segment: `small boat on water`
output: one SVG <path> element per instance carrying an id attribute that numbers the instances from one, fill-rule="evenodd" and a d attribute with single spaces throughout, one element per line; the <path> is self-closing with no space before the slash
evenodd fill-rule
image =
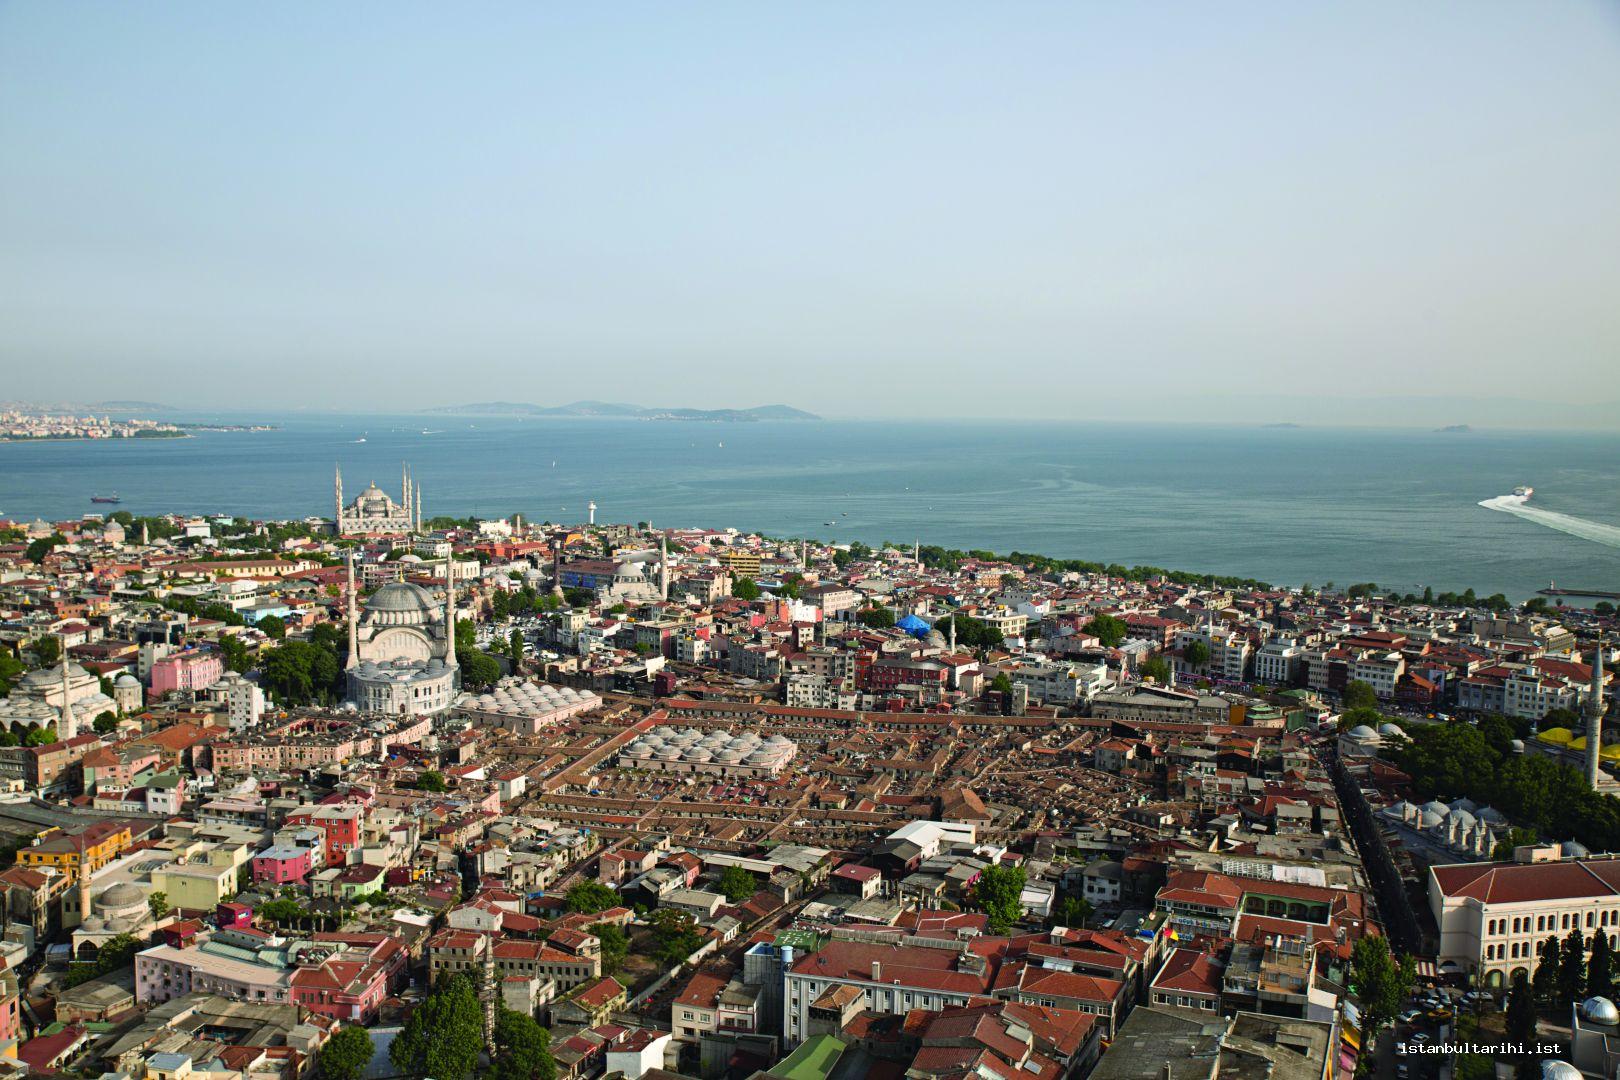
<path id="1" fill-rule="evenodd" d="M 94 504 L 120 504 L 121 498 L 115 493 L 108 495 L 91 495 L 90 502 Z"/>
<path id="2" fill-rule="evenodd" d="M 1528 499 L 1533 493 L 1533 487 L 1527 486 L 1519 486 L 1514 489 L 1513 495 L 1522 499 Z"/>
<path id="3" fill-rule="evenodd" d="M 357 444 L 368 442 L 366 438 L 362 436 L 352 441 Z"/>

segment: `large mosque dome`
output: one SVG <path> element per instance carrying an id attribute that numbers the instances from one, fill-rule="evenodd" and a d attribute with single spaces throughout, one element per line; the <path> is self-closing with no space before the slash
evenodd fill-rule
<path id="1" fill-rule="evenodd" d="M 394 582 L 381 587 L 365 602 L 367 622 L 374 625 L 407 626 L 422 626 L 434 621 L 439 611 L 439 604 L 425 588 L 408 582 Z"/>

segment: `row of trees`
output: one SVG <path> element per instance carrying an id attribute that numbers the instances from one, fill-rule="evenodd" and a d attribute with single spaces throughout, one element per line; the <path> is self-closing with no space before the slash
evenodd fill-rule
<path id="1" fill-rule="evenodd" d="M 1606 933 L 1595 933 L 1588 942 L 1579 928 L 1573 928 L 1561 942 L 1556 935 L 1550 935 L 1539 945 L 1536 966 L 1529 986 L 1534 1001 L 1545 1007 L 1566 1006 L 1590 996 L 1613 997 L 1615 988 L 1615 959 Z"/>
<path id="2" fill-rule="evenodd" d="M 1509 719 L 1489 715 L 1475 725 L 1459 722 L 1407 726 L 1405 739 L 1391 751 L 1395 761 L 1413 780 L 1414 787 L 1422 798 L 1465 796 L 1478 803 L 1491 805 L 1540 836 L 1575 839 L 1595 852 L 1620 850 L 1620 799 L 1593 791 L 1579 771 L 1544 755 L 1512 753 L 1510 742 L 1528 733 Z"/>

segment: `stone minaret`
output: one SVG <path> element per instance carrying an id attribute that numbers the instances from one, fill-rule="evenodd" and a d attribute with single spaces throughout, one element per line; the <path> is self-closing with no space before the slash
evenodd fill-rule
<path id="1" fill-rule="evenodd" d="M 89 864 L 88 852 L 81 849 L 79 871 L 78 876 L 79 890 L 80 922 L 81 926 L 88 922 L 92 914 L 91 895 L 91 874 Z"/>
<path id="2" fill-rule="evenodd" d="M 411 494 L 412 486 L 410 476 L 409 466 L 402 462 L 402 502 L 407 522 L 407 530 L 409 530 L 409 523 L 413 520 L 412 511 L 412 499 Z"/>
<path id="3" fill-rule="evenodd" d="M 412 504 L 415 516 L 416 533 L 422 533 L 422 527 L 421 490 L 419 483 L 416 483 L 413 498 Z"/>
<path id="4" fill-rule="evenodd" d="M 1602 726 L 1605 709 L 1604 691 L 1603 641 L 1600 635 L 1594 649 L 1595 658 L 1592 667 L 1592 678 L 1586 710 L 1586 773 L 1589 784 L 1595 788 L 1598 782 L 1602 735 Z"/>
<path id="5" fill-rule="evenodd" d="M 953 655 L 956 651 L 956 626 L 957 618 L 954 613 L 950 618 L 949 641 L 949 650 Z"/>
<path id="6" fill-rule="evenodd" d="M 61 675 L 62 693 L 63 697 L 60 717 L 57 730 L 58 740 L 64 742 L 76 736 L 76 724 L 73 712 L 69 674 L 70 662 L 65 654 L 62 658 Z"/>
<path id="7" fill-rule="evenodd" d="M 335 515 L 334 522 L 336 535 L 342 535 L 343 501 L 343 489 L 340 466 L 335 466 Z"/>
<path id="8" fill-rule="evenodd" d="M 669 557 L 667 543 L 667 536 L 660 536 L 660 594 L 662 600 L 667 601 L 669 597 L 670 576 L 669 571 Z"/>
<path id="9" fill-rule="evenodd" d="M 807 552 L 807 541 L 801 539 L 799 555 L 799 565 L 801 570 L 808 569 Z"/>
<path id="10" fill-rule="evenodd" d="M 563 543 L 560 539 L 554 546 L 554 577 L 552 589 L 552 594 L 560 598 L 563 596 L 564 592 L 561 580 L 563 569 L 564 547 Z"/>
<path id="11" fill-rule="evenodd" d="M 348 653 L 346 661 L 346 669 L 352 669 L 358 665 L 358 622 L 353 550 L 349 549 L 346 556 L 347 576 L 346 613 L 348 640 Z"/>
<path id="12" fill-rule="evenodd" d="M 453 543 L 446 555 L 445 567 L 446 579 L 445 622 L 447 641 L 447 651 L 445 659 L 447 664 L 455 664 L 456 618 Z"/>

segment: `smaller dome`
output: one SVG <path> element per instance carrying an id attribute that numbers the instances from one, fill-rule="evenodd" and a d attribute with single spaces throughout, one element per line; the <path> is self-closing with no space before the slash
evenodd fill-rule
<path id="1" fill-rule="evenodd" d="M 101 894 L 96 899 L 96 905 L 104 910 L 120 911 L 127 908 L 144 907 L 147 903 L 147 894 L 137 886 L 128 882 L 122 882 L 114 885 Z"/>
<path id="2" fill-rule="evenodd" d="M 1351 738 L 1358 739 L 1375 739 L 1379 736 L 1374 729 L 1366 725 L 1357 725 L 1349 730 L 1348 734 Z"/>
<path id="3" fill-rule="evenodd" d="M 127 672 L 125 672 L 117 677 L 114 681 L 114 686 L 127 688 L 132 687 L 138 688 L 142 685 L 136 678 Z"/>
<path id="4" fill-rule="evenodd" d="M 1579 1069 L 1567 1062 L 1557 1059 L 1544 1059 L 1541 1063 L 1541 1080 L 1583 1080 L 1583 1076 Z"/>
<path id="5" fill-rule="evenodd" d="M 1571 839 L 1560 844 L 1561 855 L 1566 858 L 1588 858 L 1591 854 L 1590 850 L 1584 845 L 1575 840 Z M 1606 1001 L 1606 999 L 1594 998 L 1590 1001 Z M 1614 1009 L 1613 1004 L 1609 1002 L 1609 1009 Z"/>
<path id="6" fill-rule="evenodd" d="M 1387 736 L 1399 736 L 1404 734 L 1401 728 L 1392 723 L 1385 722 L 1378 727 L 1379 734 Z"/>
<path id="7" fill-rule="evenodd" d="M 1620 1024 L 1620 1011 L 1611 999 L 1600 996 L 1594 996 L 1584 1000 L 1580 1008 L 1582 1017 L 1588 1021 L 1599 1024 L 1608 1025 Z"/>
<path id="8" fill-rule="evenodd" d="M 1419 817 L 1418 822 L 1420 827 L 1425 828 L 1431 828 L 1440 826 L 1444 820 L 1442 816 L 1432 811 L 1425 810 Z"/>

